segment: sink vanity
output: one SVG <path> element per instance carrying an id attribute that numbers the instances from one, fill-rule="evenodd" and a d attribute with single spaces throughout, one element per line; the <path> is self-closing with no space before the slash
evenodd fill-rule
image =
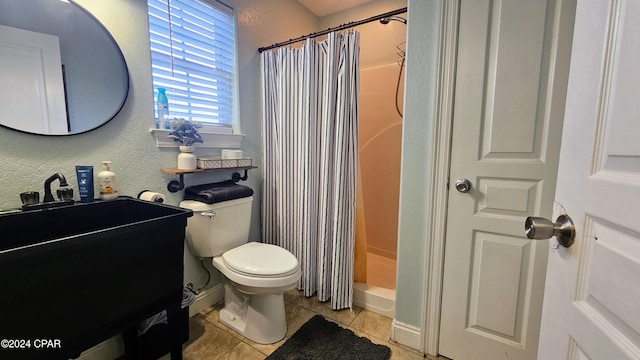
<path id="1" fill-rule="evenodd" d="M 183 285 L 183 261 L 185 226 L 191 211 L 171 206 L 122 197 L 115 200 L 72 205 L 0 215 L 0 339 L 30 340 L 29 349 L 0 349 L 0 358 L 23 358 L 66 359 L 76 357 L 83 351 L 119 333 L 129 334 L 125 339 L 128 358 L 135 358 L 135 329 L 138 323 L 166 309 L 172 339 L 170 347 L 172 359 L 181 359 L 182 341 L 180 319 Z M 52 342 L 35 342 L 36 339 L 52 340 Z M 35 348 L 44 344 L 54 348 Z"/>

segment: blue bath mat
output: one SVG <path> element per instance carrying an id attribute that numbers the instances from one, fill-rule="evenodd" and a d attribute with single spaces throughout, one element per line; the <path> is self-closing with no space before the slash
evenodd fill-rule
<path id="1" fill-rule="evenodd" d="M 306 323 L 289 339 L 273 353 L 265 359 L 270 360 L 335 360 L 339 359 L 350 360 L 388 360 L 392 353 L 389 347 L 373 343 L 368 339 L 356 336 L 351 330 L 343 328 L 317 314 Z"/>

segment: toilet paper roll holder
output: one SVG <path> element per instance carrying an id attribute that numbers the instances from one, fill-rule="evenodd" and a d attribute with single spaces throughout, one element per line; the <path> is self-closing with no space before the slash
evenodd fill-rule
<path id="1" fill-rule="evenodd" d="M 151 190 L 144 190 L 140 192 L 139 192 L 137 196 L 137 199 L 140 199 L 143 193 L 147 192 L 151 192 Z M 155 198 L 154 202 L 161 203 L 165 202 L 164 201 L 164 199 L 160 198 L 156 199 Z"/>

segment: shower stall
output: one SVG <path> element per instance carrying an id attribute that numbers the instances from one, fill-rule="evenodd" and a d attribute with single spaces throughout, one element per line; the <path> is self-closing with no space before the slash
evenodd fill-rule
<path id="1" fill-rule="evenodd" d="M 361 28 L 363 44 L 361 48 L 360 91 L 358 139 L 359 143 L 358 174 L 356 208 L 356 241 L 354 279 L 354 304 L 389 317 L 393 317 L 395 301 L 397 242 L 402 131 L 402 113 L 404 78 L 404 43 L 406 35 L 406 19 L 399 16 L 391 16 Z M 368 46 L 376 52 L 370 55 L 364 42 L 366 38 L 385 39 L 385 44 L 379 43 Z M 371 60 L 375 55 L 379 58 L 375 62 Z"/>
<path id="2" fill-rule="evenodd" d="M 358 162 L 356 188 L 353 305 L 393 318 L 395 306 L 396 270 L 400 175 L 402 133 L 405 44 L 406 38 L 406 7 L 385 12 L 390 7 L 396 6 L 403 1 L 392 0 L 380 9 L 382 13 L 357 21 L 353 21 L 354 12 L 349 11 L 326 17 L 328 29 L 260 48 L 259 52 L 297 43 L 306 39 L 323 36 L 331 32 L 356 27 L 360 34 L 359 61 L 358 153 Z M 371 7 L 366 13 L 377 13 Z M 335 26 L 339 21 L 345 24 Z"/>

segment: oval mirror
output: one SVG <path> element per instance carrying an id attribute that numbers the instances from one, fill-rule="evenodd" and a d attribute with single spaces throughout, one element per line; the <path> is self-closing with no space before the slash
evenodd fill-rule
<path id="1" fill-rule="evenodd" d="M 115 40 L 99 21 L 87 11 L 70 0 L 0 0 L 0 77 L 3 85 L 0 91 L 0 125 L 24 132 L 46 135 L 71 135 L 89 131 L 102 125 L 111 119 L 120 111 L 127 97 L 129 86 L 129 75 L 123 55 Z"/>

